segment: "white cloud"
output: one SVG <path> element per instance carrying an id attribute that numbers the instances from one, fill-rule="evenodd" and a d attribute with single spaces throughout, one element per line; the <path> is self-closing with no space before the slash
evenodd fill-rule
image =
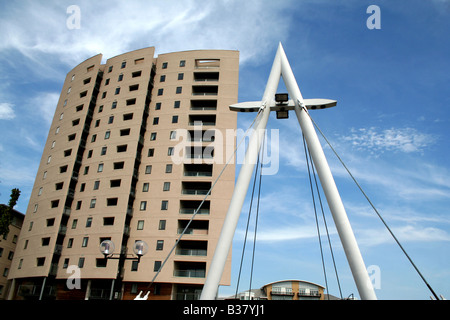
<path id="1" fill-rule="evenodd" d="M 413 128 L 394 128 L 382 130 L 381 131 L 375 127 L 368 128 L 352 129 L 352 135 L 342 137 L 343 141 L 351 142 L 352 146 L 359 150 L 366 150 L 372 154 L 381 153 L 385 151 L 398 151 L 408 153 L 419 152 L 436 142 L 436 137 L 430 134 L 422 133 Z"/>
<path id="2" fill-rule="evenodd" d="M 33 97 L 29 99 L 26 106 L 28 109 L 28 111 L 42 118 L 49 127 L 53 119 L 55 110 L 59 99 L 59 94 L 54 92 L 42 92 Z"/>
<path id="3" fill-rule="evenodd" d="M 9 103 L 0 103 L 0 120 L 9 120 L 14 119 L 16 115 L 13 109 L 13 105 Z"/>
<path id="4" fill-rule="evenodd" d="M 66 13 L 68 5 L 55 1 L 40 2 L 36 1 L 17 4 L 9 9 L 10 13 L 1 18 L 0 25 L 3 33 L 0 50 L 16 49 L 38 66 L 44 68 L 48 67 L 48 56 L 57 55 L 59 60 L 69 65 L 75 65 L 92 55 L 103 52 L 105 59 L 128 51 L 154 45 L 159 53 L 197 49 L 231 49 L 240 50 L 241 62 L 255 61 L 276 50 L 277 42 L 285 39 L 291 21 L 286 9 L 291 5 L 291 1 L 276 2 L 270 1 L 224 1 L 188 1 L 178 2 L 156 1 L 109 1 L 107 6 L 103 2 L 81 1 L 77 3 L 80 8 L 80 29 L 67 29 L 66 21 L 71 15 Z M 28 21 L 33 21 L 32 30 Z"/>

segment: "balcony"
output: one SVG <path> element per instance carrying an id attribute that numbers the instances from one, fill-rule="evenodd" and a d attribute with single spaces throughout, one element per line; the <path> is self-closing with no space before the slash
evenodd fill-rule
<path id="1" fill-rule="evenodd" d="M 211 115 L 198 114 L 194 115 L 189 115 L 189 125 L 192 126 L 215 126 L 216 124 L 216 115 Z"/>
<path id="2" fill-rule="evenodd" d="M 211 182 L 182 182 L 182 191 L 181 193 L 185 195 L 204 195 L 208 194 L 208 193 L 211 188 Z"/>
<path id="3" fill-rule="evenodd" d="M 210 213 L 210 201 L 204 201 L 202 206 L 199 210 L 198 207 L 199 207 L 202 201 L 181 200 L 180 203 L 180 214 L 194 214 L 198 208 L 197 215 L 198 214 L 204 214 L 209 215 Z"/>
<path id="4" fill-rule="evenodd" d="M 213 165 L 209 164 L 185 164 L 184 167 L 184 176 L 191 177 L 212 177 Z"/>
<path id="5" fill-rule="evenodd" d="M 203 131 L 197 130 L 189 130 L 188 133 L 188 141 L 193 142 L 214 142 L 215 140 L 215 131 L 212 129 L 208 130 L 201 130 Z"/>
<path id="6" fill-rule="evenodd" d="M 190 220 L 178 220 L 178 235 L 179 233 L 180 235 L 186 228 L 184 235 L 208 235 L 209 224 L 209 220 L 194 220 L 188 225 L 190 226 L 186 229 L 187 226 Z"/>
<path id="7" fill-rule="evenodd" d="M 214 157 L 214 147 L 208 146 L 204 147 L 186 147 L 185 152 L 186 150 L 186 158 L 189 159 L 213 159 Z"/>
<path id="8" fill-rule="evenodd" d="M 209 110 L 217 110 L 217 100 L 191 100 L 191 110 L 202 110 L 200 111 Z"/>
<path id="9" fill-rule="evenodd" d="M 195 62 L 195 68 L 198 69 L 207 69 L 216 68 L 220 67 L 220 59 L 196 59 Z"/>
<path id="10" fill-rule="evenodd" d="M 219 72 L 194 72 L 194 81 L 197 82 L 217 82 L 219 79 Z"/>
<path id="11" fill-rule="evenodd" d="M 218 94 L 218 86 L 216 85 L 196 85 L 192 86 L 192 95 L 195 96 L 217 96 Z"/>
<path id="12" fill-rule="evenodd" d="M 319 299 L 321 295 L 319 291 L 317 290 L 310 290 L 300 289 L 298 293 L 298 297 L 319 297 Z"/>
<path id="13" fill-rule="evenodd" d="M 205 278 L 206 272 L 206 262 L 184 262 L 176 261 L 174 267 L 174 276 L 177 277 L 200 278 Z"/>
<path id="14" fill-rule="evenodd" d="M 176 250 L 176 255 L 189 256 L 206 256 L 207 254 L 207 241 L 197 241 L 181 240 L 178 244 Z"/>

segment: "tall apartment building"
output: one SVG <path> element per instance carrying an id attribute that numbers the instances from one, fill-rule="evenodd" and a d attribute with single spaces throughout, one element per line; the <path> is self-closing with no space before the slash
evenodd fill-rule
<path id="1" fill-rule="evenodd" d="M 149 47 L 110 58 L 103 65 L 101 53 L 84 61 L 67 74 L 45 146 L 9 275 L 12 282 L 10 299 L 132 299 L 142 290 L 151 292 L 149 299 L 195 299 L 202 289 L 234 187 L 235 172 L 234 163 L 227 167 L 152 285 L 148 287 L 151 281 L 226 163 L 224 149 L 234 149 L 235 139 L 224 139 L 226 129 L 236 129 L 236 113 L 229 111 L 229 105 L 237 102 L 239 60 L 239 52 L 226 50 L 199 50 L 162 54 L 156 57 L 154 47 Z M 150 249 L 139 262 L 122 259 L 126 254 L 131 255 L 133 244 L 139 240 L 145 241 Z M 105 259 L 98 249 L 102 240 L 112 240 L 121 259 Z M 231 261 L 230 255 L 221 285 L 229 285 Z M 188 144 L 180 149 L 181 142 Z"/>

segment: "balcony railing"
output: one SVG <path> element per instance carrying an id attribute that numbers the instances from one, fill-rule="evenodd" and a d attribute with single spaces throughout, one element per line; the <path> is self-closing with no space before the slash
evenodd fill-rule
<path id="1" fill-rule="evenodd" d="M 180 214 L 193 214 L 195 212 L 196 208 L 180 208 Z M 210 214 L 210 209 L 205 208 L 203 209 L 199 209 L 197 213 L 198 214 Z"/>
<path id="2" fill-rule="evenodd" d="M 206 256 L 207 254 L 207 250 L 205 249 L 190 249 L 178 248 L 176 251 L 176 255 L 195 256 Z"/>
<path id="3" fill-rule="evenodd" d="M 206 272 L 206 270 L 202 269 L 191 269 L 189 270 L 174 270 L 174 276 L 179 277 L 200 278 L 205 278 Z"/>
<path id="4" fill-rule="evenodd" d="M 190 189 L 183 189 L 182 192 L 182 194 L 189 195 L 207 195 L 209 190 Z"/>

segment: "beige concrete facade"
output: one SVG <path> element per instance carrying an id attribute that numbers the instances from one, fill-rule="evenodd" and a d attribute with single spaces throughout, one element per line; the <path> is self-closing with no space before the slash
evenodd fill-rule
<path id="1" fill-rule="evenodd" d="M 235 139 L 225 131 L 236 129 L 236 113 L 229 110 L 228 106 L 237 102 L 239 62 L 239 52 L 224 50 L 198 50 L 155 55 L 155 49 L 151 47 L 112 57 L 102 64 L 102 55 L 95 56 L 81 63 L 67 74 L 46 143 L 9 275 L 14 285 L 11 297 L 15 299 L 49 298 L 64 299 L 127 299 L 134 298 L 139 290 L 146 290 L 158 267 L 165 259 L 197 207 L 225 165 L 227 158 L 226 150 L 234 151 Z M 234 187 L 235 172 L 234 163 L 227 167 L 180 242 L 164 266 L 151 289 L 150 299 L 194 299 L 202 288 Z M 107 238 L 115 243 L 115 253 L 127 253 L 131 257 L 134 241 L 144 240 L 150 249 L 137 266 L 132 260 L 111 259 L 105 260 L 99 250 L 100 242 Z M 221 283 L 228 286 L 230 280 L 231 254 Z M 79 288 L 69 289 L 66 283 L 81 278 Z M 76 272 L 69 266 L 78 266 Z M 196 153 L 187 153 L 194 148 Z"/>

